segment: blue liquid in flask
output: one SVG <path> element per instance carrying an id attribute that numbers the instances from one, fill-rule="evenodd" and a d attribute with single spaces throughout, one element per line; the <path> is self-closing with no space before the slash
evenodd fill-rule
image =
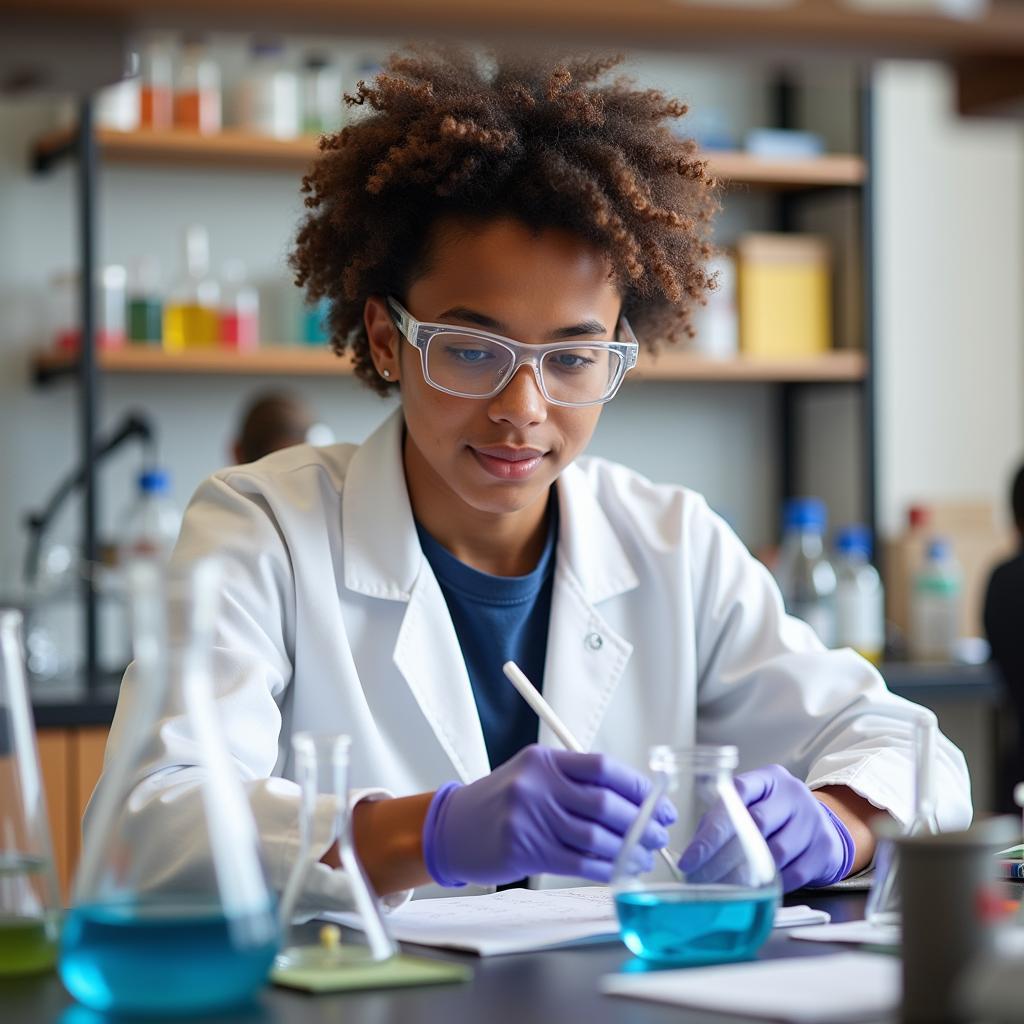
<path id="1" fill-rule="evenodd" d="M 622 940 L 632 952 L 643 959 L 685 965 L 703 965 L 751 959 L 772 930 L 777 896 L 775 889 L 755 889 L 726 885 L 683 886 L 618 892 L 615 898 Z"/>
<path id="2" fill-rule="evenodd" d="M 70 909 L 65 919 L 59 965 L 60 975 L 68 991 L 84 1005 L 98 1011 L 173 1014 L 208 1011 L 245 1004 L 264 983 L 277 950 L 277 934 L 266 940 L 233 940 L 232 927 L 220 909 L 183 906 L 153 910 L 145 906 L 89 905 Z"/>

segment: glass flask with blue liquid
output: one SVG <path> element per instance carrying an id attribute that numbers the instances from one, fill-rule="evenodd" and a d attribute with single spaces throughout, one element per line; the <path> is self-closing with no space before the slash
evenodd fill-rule
<path id="1" fill-rule="evenodd" d="M 67 990 L 90 1009 L 115 1014 L 178 1014 L 216 1011 L 247 1004 L 266 980 L 280 941 L 276 915 L 261 861 L 256 823 L 222 734 L 212 690 L 211 661 L 222 570 L 214 559 L 201 560 L 184 570 L 170 570 L 150 559 L 141 559 L 128 566 L 134 659 L 125 680 L 118 715 L 128 714 L 118 755 L 108 766 L 89 808 L 83 852 L 61 938 L 59 971 Z M 178 793 L 166 797 L 167 829 L 142 829 L 126 808 L 147 799 L 143 766 L 151 755 L 147 748 L 158 727 L 186 732 L 177 744 L 192 751 L 188 767 L 167 766 L 182 778 Z M 178 862 L 166 852 L 179 833 L 190 854 Z"/>
<path id="2" fill-rule="evenodd" d="M 688 748 L 653 747 L 648 760 L 654 786 L 625 839 L 614 868 L 612 887 L 623 942 L 642 960 L 680 965 L 704 965 L 751 959 L 770 933 L 782 889 L 772 855 L 734 786 L 733 773 L 739 759 L 735 746 L 696 746 Z M 657 802 L 667 796 L 677 808 L 678 820 L 669 828 L 670 844 L 660 855 L 648 856 L 638 843 Z"/>

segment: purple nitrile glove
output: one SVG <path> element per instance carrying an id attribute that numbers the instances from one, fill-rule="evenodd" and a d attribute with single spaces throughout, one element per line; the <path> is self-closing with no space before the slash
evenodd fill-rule
<path id="1" fill-rule="evenodd" d="M 449 783 L 437 791 L 430 805 L 422 832 L 424 862 L 432 878 L 442 886 L 456 886 L 468 883 L 498 885 L 541 873 L 583 877 L 596 882 L 608 882 L 625 834 L 631 826 L 651 786 L 645 776 L 605 755 L 576 753 L 531 745 L 483 778 L 470 784 Z M 669 838 L 664 826 L 675 821 L 675 811 L 669 800 L 662 800 L 644 831 L 637 857 L 651 859 L 650 851 L 666 846 Z"/>
<path id="2" fill-rule="evenodd" d="M 844 823 L 826 806 L 814 796 L 806 784 L 780 765 L 771 765 L 738 775 L 735 779 L 736 789 L 767 844 L 781 875 L 784 891 L 788 892 L 801 887 L 829 885 L 845 877 L 853 863 L 856 847 Z M 693 838 L 680 859 L 679 866 L 689 878 L 698 881 L 728 881 L 736 869 L 738 849 L 733 830 L 721 806 L 704 815 Z"/>

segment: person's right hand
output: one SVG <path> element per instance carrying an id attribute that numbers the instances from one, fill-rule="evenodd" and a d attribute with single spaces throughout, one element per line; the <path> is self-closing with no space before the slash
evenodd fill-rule
<path id="1" fill-rule="evenodd" d="M 608 882 L 624 837 L 651 787 L 645 776 L 603 754 L 582 754 L 531 745 L 483 778 L 468 785 L 451 782 L 437 791 L 427 812 L 422 835 L 424 860 L 431 877 L 442 886 L 470 884 L 499 885 L 541 873 L 583 877 L 596 882 Z M 661 799 L 641 838 L 638 856 L 647 860 L 669 841 L 665 827 L 677 818 L 668 799 Z"/>

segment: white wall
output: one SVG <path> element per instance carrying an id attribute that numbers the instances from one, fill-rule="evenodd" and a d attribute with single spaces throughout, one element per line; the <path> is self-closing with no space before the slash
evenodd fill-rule
<path id="1" fill-rule="evenodd" d="M 876 73 L 877 219 L 877 326 L 879 389 L 878 450 L 881 521 L 887 533 L 901 529 L 907 505 L 921 499 L 984 498 L 995 502 L 1003 516 L 1008 480 L 1024 454 L 1024 130 L 1019 123 L 961 119 L 956 115 L 950 74 L 938 65 L 897 62 L 882 65 Z"/>

